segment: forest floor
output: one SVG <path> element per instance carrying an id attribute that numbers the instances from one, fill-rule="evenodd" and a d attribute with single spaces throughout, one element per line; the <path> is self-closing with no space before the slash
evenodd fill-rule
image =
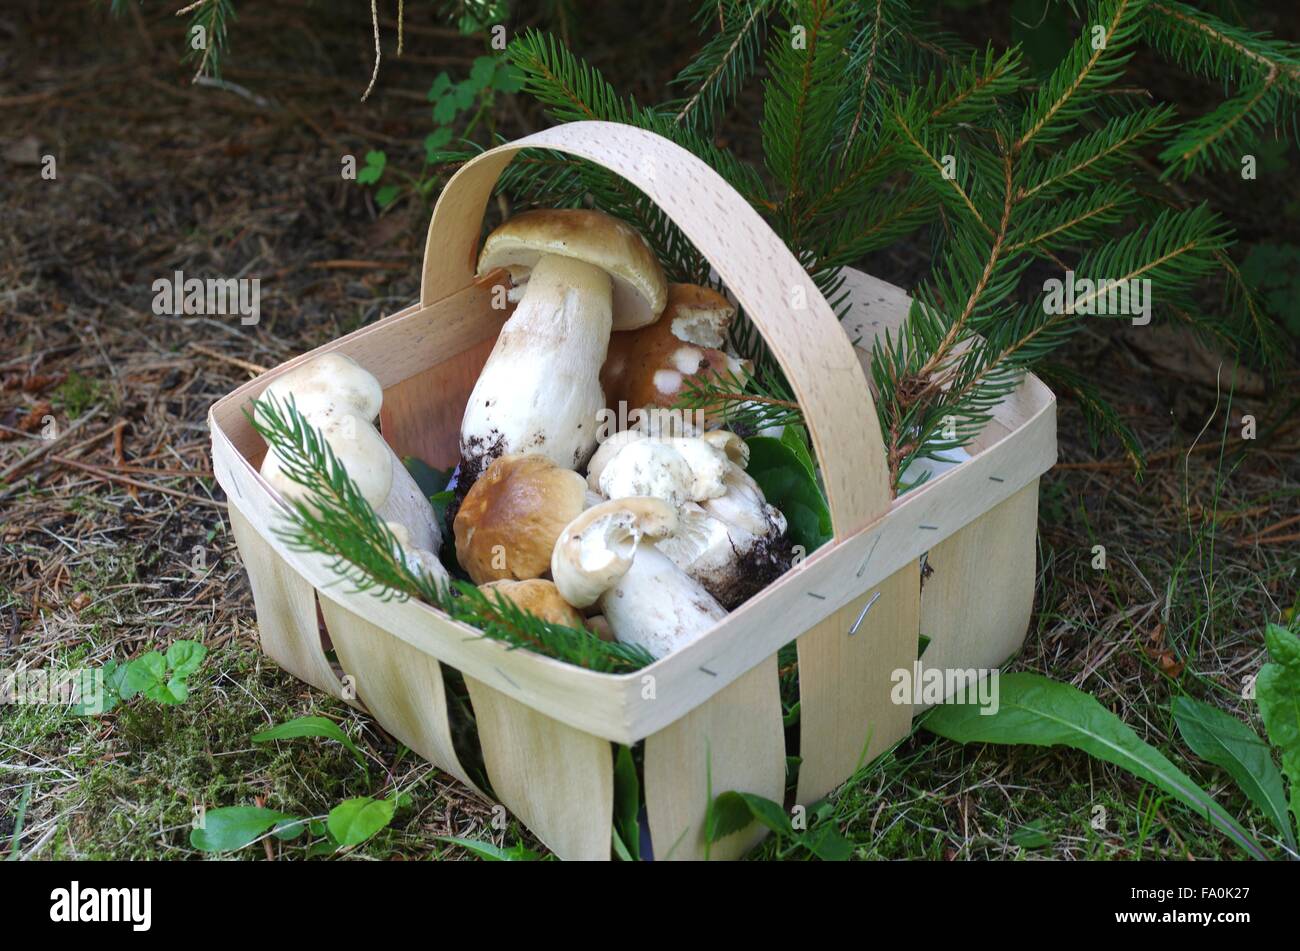
<path id="1" fill-rule="evenodd" d="M 155 5 L 114 20 L 100 4 L 76 9 L 23 0 L 0 12 L 0 669 L 94 666 L 189 637 L 210 649 L 183 705 L 132 702 L 105 716 L 76 716 L 55 706 L 9 706 L 0 711 L 0 851 L 6 850 L 25 800 L 16 850 L 23 858 L 196 858 L 189 839 L 193 807 L 256 803 L 315 817 L 346 797 L 407 789 L 413 796 L 389 829 L 348 854 L 372 858 L 465 857 L 441 836 L 464 836 L 544 850 L 518 824 L 493 828 L 490 808 L 400 746 L 368 717 L 288 676 L 259 652 L 252 597 L 212 472 L 205 415 L 211 403 L 259 371 L 400 309 L 415 299 L 429 207 L 409 199 L 379 213 L 370 191 L 340 177 L 341 159 L 382 146 L 393 163 L 417 163 L 429 124 L 426 90 L 438 70 L 464 74 L 480 46 L 426 19 L 407 21 L 405 56 L 386 55 L 374 96 L 359 103 L 374 55 L 370 30 L 353 5 L 282 2 L 240 12 L 223 88 L 194 86 L 179 59 L 183 23 Z M 1065 358 L 1107 393 L 1148 450 L 1150 467 L 1139 482 L 1116 444 L 1090 445 L 1077 404 L 1060 399 L 1060 463 L 1041 480 L 1038 596 L 1026 643 L 1010 669 L 1037 671 L 1086 689 L 1206 787 L 1265 842 L 1271 831 L 1224 774 L 1190 756 L 1171 725 L 1171 699 L 1187 692 L 1259 725 L 1241 687 L 1263 661 L 1263 625 L 1295 613 L 1300 526 L 1283 524 L 1300 509 L 1300 372 L 1292 361 L 1269 387 L 1165 327 L 1145 334 L 1087 330 Z M 1119 770 L 1065 749 L 958 746 L 919 730 L 832 797 L 833 819 L 864 858 L 1236 858 L 1239 853 L 1201 818 Z M 653 99 L 694 44 L 694 28 L 679 4 L 662 4 L 635 55 L 587 37 L 634 35 L 627 25 L 587 23 L 573 44 L 626 91 Z M 261 322 L 154 315 L 152 282 L 175 273 L 261 276 Z M 1185 187 L 1229 208 L 1241 242 L 1300 242 L 1300 178 L 1289 174 L 1255 190 L 1194 180 Z M 255 745 L 253 733 L 304 714 L 334 719 L 365 752 L 370 780 L 341 745 L 308 739 Z M 920 274 L 927 250 L 918 244 L 864 262 L 874 275 L 906 287 Z M 512 137 L 540 123 L 517 107 L 499 117 L 498 131 Z M 271 841 L 239 857 L 300 857 L 303 843 Z M 40 155 L 57 156 L 57 179 L 41 179 Z M 727 131 L 741 151 L 753 132 L 733 122 Z M 1240 439 L 1243 413 L 1257 419 L 1258 438 Z M 974 37 L 984 27 L 974 13 L 960 28 Z M 1106 571 L 1092 568 L 1097 544 L 1107 549 Z M 1214 93 L 1183 83 L 1188 102 Z"/>

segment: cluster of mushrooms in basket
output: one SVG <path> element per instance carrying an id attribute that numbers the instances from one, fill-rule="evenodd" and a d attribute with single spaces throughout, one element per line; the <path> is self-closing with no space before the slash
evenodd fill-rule
<path id="1" fill-rule="evenodd" d="M 703 412 L 675 409 L 690 383 L 717 372 L 744 373 L 749 365 L 728 351 L 728 329 L 736 311 L 724 295 L 706 287 L 668 283 L 657 259 L 638 232 L 615 218 L 589 210 L 539 210 L 518 214 L 487 236 L 477 273 L 508 269 L 515 310 L 504 325 L 467 403 L 460 432 L 461 462 L 454 476 L 456 499 L 449 511 L 458 566 L 475 584 L 496 592 L 540 618 L 639 646 L 658 658 L 695 639 L 791 565 L 785 520 L 746 471 L 750 447 Z M 329 353 L 274 380 L 267 394 L 294 403 L 304 420 L 317 428 L 362 494 L 394 533 L 408 566 L 443 581 L 449 575 L 438 555 L 444 541 L 437 517 L 428 500 L 374 426 L 383 394 L 376 378 L 347 357 Z M 260 470 L 272 487 L 289 498 L 300 488 L 280 471 L 272 450 Z"/>

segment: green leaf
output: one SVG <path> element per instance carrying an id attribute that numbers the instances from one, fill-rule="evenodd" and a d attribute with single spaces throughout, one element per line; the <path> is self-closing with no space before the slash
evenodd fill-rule
<path id="1" fill-rule="evenodd" d="M 1252 729 L 1224 711 L 1188 697 L 1179 697 L 1174 701 L 1173 714 L 1180 734 L 1194 754 L 1228 772 L 1251 801 L 1270 819 L 1289 845 L 1295 848 L 1295 838 L 1288 815 L 1282 777 L 1274 763 L 1269 747 Z"/>
<path id="2" fill-rule="evenodd" d="M 342 846 L 355 845 L 364 842 L 389 825 L 394 815 L 396 804 L 393 799 L 374 799 L 370 797 L 359 797 L 344 801 L 330 811 L 327 821 L 327 827 L 331 836 Z"/>
<path id="3" fill-rule="evenodd" d="M 376 193 L 375 199 L 377 204 L 382 208 L 386 207 L 394 201 L 398 196 L 401 190 L 400 186 L 395 184 L 388 184 L 380 188 Z"/>
<path id="4" fill-rule="evenodd" d="M 1264 665 L 1256 679 L 1256 696 L 1269 740 L 1280 754 L 1283 771 L 1289 781 L 1290 808 L 1300 828 L 1300 637 L 1278 625 L 1268 624 L 1264 637 L 1271 661 Z"/>
<path id="5" fill-rule="evenodd" d="M 286 842 L 300 837 L 307 828 L 308 821 L 300 819 L 286 821 L 278 824 L 273 828 L 272 833 L 276 838 Z"/>
<path id="6" fill-rule="evenodd" d="M 307 737 L 316 737 L 334 740 L 342 744 L 364 768 L 366 764 L 365 757 L 357 746 L 337 724 L 323 716 L 307 716 L 294 719 L 253 735 L 251 740 L 258 743 L 284 739 Z"/>
<path id="7" fill-rule="evenodd" d="M 721 794 L 714 799 L 707 814 L 705 833 L 707 841 L 716 842 L 729 835 L 740 830 L 749 825 L 753 817 L 748 805 L 738 792 L 728 791 Z"/>
<path id="8" fill-rule="evenodd" d="M 115 708 L 120 701 L 120 689 L 126 674 L 126 667 L 114 659 L 110 659 L 101 667 L 102 693 L 95 698 L 83 693 L 77 702 L 69 708 L 71 713 L 79 716 L 104 714 Z"/>
<path id="9" fill-rule="evenodd" d="M 440 126 L 446 126 L 453 122 L 460 109 L 458 105 L 455 93 L 449 93 L 438 100 L 434 107 L 432 115 L 434 123 Z"/>
<path id="10" fill-rule="evenodd" d="M 498 60 L 491 56 L 479 56 L 473 61 L 467 83 L 472 90 L 477 91 L 486 88 L 492 81 L 497 69 Z"/>
<path id="11" fill-rule="evenodd" d="M 402 459 L 405 468 L 415 481 L 422 494 L 429 497 L 441 492 L 445 489 L 450 480 L 450 472 L 436 469 L 417 457 L 411 456 L 406 456 Z"/>
<path id="12" fill-rule="evenodd" d="M 784 427 L 779 441 L 791 451 L 805 468 L 810 476 L 816 477 L 816 467 L 808 447 L 808 436 L 804 427 L 796 424 L 791 424 Z"/>
<path id="13" fill-rule="evenodd" d="M 481 841 L 462 837 L 444 836 L 437 836 L 438 840 L 457 845 L 482 858 L 493 861 L 534 861 L 539 857 L 537 853 L 527 849 L 520 843 L 509 849 L 503 849 L 490 842 Z"/>
<path id="14" fill-rule="evenodd" d="M 339 847 L 338 843 L 328 838 L 319 842 L 316 842 L 309 846 L 306 853 L 306 858 L 312 858 L 330 855 L 336 853 Z"/>
<path id="15" fill-rule="evenodd" d="M 797 700 L 783 716 L 783 727 L 788 729 L 799 723 L 801 711 L 801 702 Z"/>
<path id="16" fill-rule="evenodd" d="M 750 448 L 750 459 L 746 471 L 759 484 L 768 502 L 777 507 L 786 517 L 790 542 L 803 546 L 809 555 L 832 537 L 830 514 L 825 499 L 812 474 L 795 451 L 781 441 L 770 437 L 751 437 L 746 441 Z"/>
<path id="17" fill-rule="evenodd" d="M 452 82 L 448 73 L 444 71 L 438 74 L 434 80 L 427 95 L 428 101 L 435 102 L 439 99 L 450 89 Z"/>
<path id="18" fill-rule="evenodd" d="M 924 721 L 925 729 L 959 743 L 973 742 L 1046 746 L 1062 745 L 1081 750 L 1097 758 L 1115 764 L 1168 793 L 1211 822 L 1252 857 L 1263 859 L 1268 857 L 1257 841 L 1199 786 L 1090 695 L 1070 686 L 1033 673 L 1017 672 L 1000 676 L 997 712 L 988 716 L 980 711 L 989 708 L 973 703 L 949 703 L 936 707 Z"/>
<path id="19" fill-rule="evenodd" d="M 157 651 L 151 651 L 128 663 L 121 696 L 127 699 L 166 683 L 167 663 L 163 655 Z"/>
<path id="20" fill-rule="evenodd" d="M 192 829 L 190 836 L 191 846 L 202 851 L 214 852 L 233 851 L 244 847 L 278 824 L 295 817 L 274 810 L 251 806 L 237 806 L 209 810 L 204 814 L 204 827 Z"/>
<path id="21" fill-rule="evenodd" d="M 826 823 L 798 836 L 797 842 L 821 860 L 837 862 L 848 861 L 852 856 L 856 846 L 852 841 L 843 836 L 833 824 Z"/>
<path id="22" fill-rule="evenodd" d="M 171 668 L 175 677 L 184 678 L 198 669 L 207 654 L 207 648 L 200 643 L 190 640 L 179 640 L 170 645 L 166 654 L 167 665 Z"/>
<path id="23" fill-rule="evenodd" d="M 754 794 L 729 791 L 716 796 L 706 827 L 708 841 L 715 842 L 745 827 L 755 819 L 779 836 L 790 836 L 793 832 L 789 816 L 780 804 Z"/>
<path id="24" fill-rule="evenodd" d="M 519 92 L 523 87 L 525 81 L 522 72 L 513 64 L 508 62 L 500 64 L 493 78 L 492 84 L 495 89 L 503 93 L 512 94 Z"/>
<path id="25" fill-rule="evenodd" d="M 618 745 L 614 769 L 614 819 L 616 848 L 620 844 L 627 853 L 625 860 L 636 861 L 640 859 L 639 845 L 640 841 L 639 815 L 640 807 L 640 786 L 631 749 L 625 746 Z"/>
<path id="26" fill-rule="evenodd" d="M 128 671 L 128 665 L 122 664 L 115 660 L 109 660 L 104 666 L 104 680 L 106 689 L 116 696 L 120 697 L 125 684 Z"/>
<path id="27" fill-rule="evenodd" d="M 374 184 L 379 180 L 386 166 L 387 159 L 385 151 L 369 151 L 365 157 L 365 166 L 357 174 L 357 182 L 363 184 Z"/>
<path id="28" fill-rule="evenodd" d="M 158 688 L 161 696 L 153 698 L 174 706 L 181 703 L 188 698 L 189 692 L 184 678 L 174 676 L 165 684 Z"/>
<path id="29" fill-rule="evenodd" d="M 1011 836 L 1011 842 L 1025 849 L 1041 848 L 1049 845 L 1054 841 L 1052 836 L 1046 831 L 1043 820 L 1038 819 L 1016 829 Z"/>
<path id="30" fill-rule="evenodd" d="M 471 80 L 466 80 L 457 84 L 450 94 L 454 99 L 458 110 L 464 110 L 472 106 L 476 99 L 480 90 Z"/>
<path id="31" fill-rule="evenodd" d="M 445 490 L 433 494 L 428 497 L 436 517 L 441 525 L 446 525 L 446 516 L 449 505 L 455 498 L 455 490 Z"/>
<path id="32" fill-rule="evenodd" d="M 425 137 L 424 143 L 427 161 L 433 161 L 432 156 L 436 156 L 451 140 L 453 131 L 450 126 L 441 126 Z"/>

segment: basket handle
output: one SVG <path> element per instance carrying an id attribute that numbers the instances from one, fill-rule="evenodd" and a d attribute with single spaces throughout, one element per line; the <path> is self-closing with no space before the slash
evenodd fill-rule
<path id="1" fill-rule="evenodd" d="M 425 306 L 468 286 L 473 281 L 482 221 L 491 192 L 504 168 L 522 148 L 557 150 L 595 163 L 623 177 L 653 200 L 695 245 L 748 314 L 785 373 L 804 414 L 822 470 L 835 537 L 845 538 L 887 511 L 892 498 L 879 426 L 867 380 L 849 339 L 830 307 L 791 252 L 750 205 L 704 162 L 671 141 L 640 128 L 618 123 L 583 121 L 553 127 L 487 151 L 466 162 L 447 183 L 435 207 L 428 233 L 420 297 Z"/>

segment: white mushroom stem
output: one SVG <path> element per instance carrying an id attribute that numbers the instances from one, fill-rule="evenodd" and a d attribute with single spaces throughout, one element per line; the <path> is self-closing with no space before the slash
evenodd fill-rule
<path id="1" fill-rule="evenodd" d="M 273 382 L 265 392 L 283 408 L 292 403 L 305 421 L 317 429 L 360 492 L 381 519 L 400 526 L 406 534 L 402 544 L 433 554 L 441 547 L 441 533 L 433 509 L 412 476 L 373 425 L 382 400 L 382 391 L 377 380 L 352 360 L 337 354 L 327 354 L 292 370 Z M 305 498 L 306 489 L 288 477 L 280 467 L 280 460 L 273 449 L 268 452 L 259 472 L 282 497 L 292 500 Z M 435 555 L 431 561 L 441 568 Z"/>
<path id="2" fill-rule="evenodd" d="M 640 497 L 601 503 L 576 518 L 563 532 L 552 556 L 552 576 L 564 600 L 581 608 L 596 605 L 618 641 L 641 646 L 657 659 L 700 637 L 726 615 L 725 609 L 700 585 L 683 572 L 653 544 L 655 538 L 670 535 L 677 525 L 674 509 L 662 500 Z"/>
<path id="3" fill-rule="evenodd" d="M 697 582 L 679 568 L 650 542 L 645 540 L 638 543 L 633 561 L 626 574 L 598 600 L 598 605 L 618 641 L 643 646 L 654 658 L 659 658 L 699 638 L 726 616 L 726 610 Z"/>
<path id="4" fill-rule="evenodd" d="M 402 522 L 390 521 L 386 523 L 398 544 L 397 556 L 401 557 L 408 569 L 418 575 L 426 575 L 440 585 L 447 585 L 450 576 L 434 551 L 414 545 L 410 533 Z"/>
<path id="5" fill-rule="evenodd" d="M 465 475 L 471 483 L 496 457 L 508 453 L 539 453 L 563 468 L 580 469 L 596 446 L 598 413 L 605 407 L 598 375 L 606 354 L 612 326 L 612 285 L 610 276 L 600 268 L 573 258 L 545 253 L 533 267 L 516 310 L 505 325 L 470 396 L 461 425 L 461 449 Z"/>

